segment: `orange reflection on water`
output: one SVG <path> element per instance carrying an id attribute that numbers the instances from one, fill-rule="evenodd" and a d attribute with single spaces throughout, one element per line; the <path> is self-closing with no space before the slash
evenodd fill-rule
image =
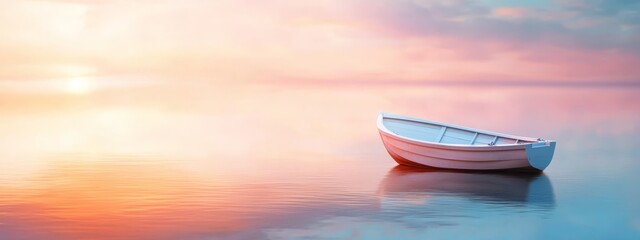
<path id="1" fill-rule="evenodd" d="M 236 196 L 232 198 L 214 198 L 197 194 L 198 188 L 215 188 L 215 185 L 203 186 L 188 175 L 157 162 L 146 162 L 138 159 L 116 158 L 99 160 L 78 158 L 56 162 L 42 173 L 29 180 L 32 186 L 15 189 L 1 189 L 5 193 L 10 193 L 9 201 L 4 197 L 2 204 L 7 208 L 12 218 L 8 224 L 16 223 L 24 228 L 22 234 L 33 232 L 56 233 L 75 238 L 109 238 L 134 237 L 141 233 L 146 237 L 157 236 L 184 231 L 227 231 L 245 227 L 247 223 L 231 207 L 225 210 L 225 206 L 232 206 L 244 201 L 252 201 L 242 196 Z M 48 223 L 37 224 L 44 221 Z"/>
<path id="2" fill-rule="evenodd" d="M 294 206 L 320 204 L 322 198 L 332 192 L 319 189 L 317 184 L 290 184 L 286 186 L 277 186 L 269 181 L 243 182 L 231 182 L 212 175 L 205 178 L 191 174 L 177 167 L 179 163 L 128 156 L 104 156 L 70 155 L 55 159 L 40 173 L 23 181 L 27 184 L 18 187 L 0 186 L 3 195 L 0 201 L 4 214 L 3 224 L 21 237 L 57 236 L 61 238 L 89 239 L 147 239 L 171 237 L 180 238 L 188 237 L 192 234 L 214 235 L 254 228 L 274 218 L 289 214 Z"/>

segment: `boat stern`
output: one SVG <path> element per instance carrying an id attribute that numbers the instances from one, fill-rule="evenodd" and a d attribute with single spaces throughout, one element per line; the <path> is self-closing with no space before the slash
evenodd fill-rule
<path id="1" fill-rule="evenodd" d="M 543 171 L 550 163 L 553 157 L 554 152 L 556 144 L 556 141 L 541 141 L 531 144 L 527 144 L 525 147 L 526 152 L 529 163 L 532 167 L 538 170 Z"/>

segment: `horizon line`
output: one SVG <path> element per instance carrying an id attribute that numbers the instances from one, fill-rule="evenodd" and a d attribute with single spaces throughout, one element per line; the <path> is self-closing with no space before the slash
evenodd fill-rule
<path id="1" fill-rule="evenodd" d="M 640 80 L 636 81 L 560 81 L 556 82 L 550 81 L 534 81 L 530 80 L 522 81 L 496 80 L 478 80 L 474 81 L 466 80 L 461 81 L 459 80 L 450 81 L 442 80 L 427 80 L 423 81 L 415 80 L 369 80 L 357 81 L 349 80 L 345 81 L 321 79 L 305 79 L 301 81 L 259 81 L 260 83 L 275 84 L 300 85 L 305 85 L 327 87 L 335 85 L 362 87 L 368 85 L 387 86 L 391 85 L 406 86 L 432 86 L 457 87 L 461 86 L 476 87 L 532 87 L 555 88 L 598 88 L 602 87 L 607 88 L 640 88 Z"/>

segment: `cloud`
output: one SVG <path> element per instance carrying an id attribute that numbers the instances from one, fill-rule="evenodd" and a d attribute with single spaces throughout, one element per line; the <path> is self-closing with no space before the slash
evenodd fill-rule
<path id="1" fill-rule="evenodd" d="M 581 1 L 558 1 L 547 4 L 525 5 L 497 5 L 491 2 L 466 0 L 446 1 L 417 0 L 413 1 L 365 0 L 305 2 L 280 0 L 267 3 L 252 1 L 183 1 L 167 0 L 158 2 L 138 1 L 35 1 L 3 2 L 0 11 L 0 32 L 4 37 L 0 41 L 0 79 L 67 78 L 80 74 L 103 75 L 133 74 L 158 76 L 179 81 L 198 79 L 215 82 L 246 82 L 289 78 L 291 83 L 314 79 L 323 79 L 330 82 L 345 81 L 365 82 L 394 79 L 416 81 L 447 80 L 581 80 L 638 80 L 640 75 L 634 66 L 640 65 L 639 31 L 635 3 L 622 1 L 593 4 Z M 68 69 L 91 69 L 82 74 Z"/>
<path id="2" fill-rule="evenodd" d="M 628 10 L 640 5 L 633 2 L 621 1 L 614 3 L 607 1 L 590 4 L 579 4 L 574 2 L 551 4 L 543 8 L 529 8 L 508 6 L 489 6 L 469 1 L 403 1 L 396 1 L 378 0 L 382 4 L 372 4 L 367 10 L 371 15 L 373 20 L 372 25 L 382 26 L 391 32 L 422 36 L 445 34 L 478 41 L 487 40 L 518 41 L 527 44 L 550 44 L 568 47 L 582 47 L 586 48 L 632 50 L 640 52 L 640 48 L 634 43 L 640 31 L 637 27 L 640 22 L 640 13 L 636 10 Z M 587 26 L 585 22 L 593 23 Z"/>
<path id="3" fill-rule="evenodd" d="M 526 9 L 521 8 L 507 7 L 500 7 L 492 10 L 492 16 L 500 17 L 505 18 L 519 18 L 524 17 L 525 13 L 526 13 Z"/>

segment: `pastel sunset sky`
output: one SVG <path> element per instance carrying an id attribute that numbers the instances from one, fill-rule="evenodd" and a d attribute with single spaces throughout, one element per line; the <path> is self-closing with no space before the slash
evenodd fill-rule
<path id="1" fill-rule="evenodd" d="M 0 12 L 0 80 L 24 80 L 89 76 L 142 75 L 164 77 L 178 81 L 199 80 L 218 82 L 341 83 L 389 82 L 427 83 L 431 81 L 474 82 L 489 81 L 606 82 L 637 83 L 640 79 L 640 0 L 538 0 L 516 1 L 490 0 L 328 0 L 316 1 L 194 0 L 114 1 L 100 0 L 33 0 L 17 1 L 1 0 Z"/>

